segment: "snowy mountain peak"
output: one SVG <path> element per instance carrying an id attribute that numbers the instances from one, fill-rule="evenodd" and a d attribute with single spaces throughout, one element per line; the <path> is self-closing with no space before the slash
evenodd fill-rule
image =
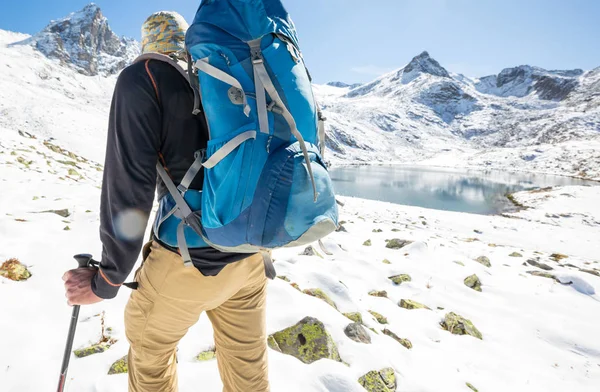
<path id="1" fill-rule="evenodd" d="M 411 61 L 403 70 L 405 76 L 418 76 L 419 73 L 424 73 L 436 76 L 443 77 L 450 77 L 450 76 L 446 69 L 441 66 L 436 60 L 431 57 L 426 50 L 419 55 L 413 58 Z"/>
<path id="2" fill-rule="evenodd" d="M 88 75 L 110 75 L 118 72 L 133 61 L 140 53 L 140 46 L 135 40 L 128 38 L 119 38 L 111 29 L 107 19 L 102 13 L 101 9 L 95 3 L 90 3 L 81 10 L 70 14 L 64 18 L 51 22 L 40 32 L 28 39 L 16 44 L 28 44 L 33 46 L 48 57 L 58 59 L 63 64 L 72 65 L 82 73 Z"/>
<path id="3" fill-rule="evenodd" d="M 335 82 L 328 82 L 326 85 L 328 86 L 342 88 L 348 88 L 352 89 L 361 86 L 361 84 L 359 83 L 354 84 L 350 84 L 343 82 L 337 81 L 333 81 Z"/>

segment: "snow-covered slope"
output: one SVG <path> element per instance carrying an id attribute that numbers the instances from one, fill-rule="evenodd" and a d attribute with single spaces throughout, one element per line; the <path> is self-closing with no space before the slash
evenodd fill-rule
<path id="1" fill-rule="evenodd" d="M 108 75 L 117 73 L 131 63 L 140 53 L 140 46 L 135 40 L 128 38 L 120 38 L 113 32 L 98 6 L 92 3 L 88 5 L 80 11 L 72 13 L 66 17 L 56 21 L 52 21 L 41 32 L 14 45 L 21 45 L 25 44 L 33 46 L 50 58 L 56 58 L 63 64 L 71 65 L 86 75 Z"/>

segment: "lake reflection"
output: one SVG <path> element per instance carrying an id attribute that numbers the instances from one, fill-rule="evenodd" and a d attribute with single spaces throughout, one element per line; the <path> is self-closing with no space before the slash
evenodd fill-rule
<path id="1" fill-rule="evenodd" d="M 400 166 L 354 166 L 332 168 L 330 172 L 333 180 L 336 194 L 390 202 L 398 204 L 443 210 L 483 214 L 493 214 L 507 209 L 512 206 L 505 197 L 507 193 L 544 187 L 566 185 L 598 185 L 598 183 L 565 177 L 522 173 L 512 173 L 497 171 L 462 171 Z"/>

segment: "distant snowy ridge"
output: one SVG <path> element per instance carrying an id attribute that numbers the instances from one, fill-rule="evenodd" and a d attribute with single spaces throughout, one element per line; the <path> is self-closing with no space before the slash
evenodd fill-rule
<path id="1" fill-rule="evenodd" d="M 119 38 L 111 29 L 106 18 L 97 5 L 91 3 L 80 11 L 72 13 L 66 17 L 56 21 L 52 21 L 40 32 L 30 38 L 15 44 L 15 45 L 24 44 L 32 45 L 48 57 L 58 59 L 63 64 L 72 65 L 86 75 L 109 75 L 117 73 L 131 63 L 140 53 L 140 44 L 132 38 Z"/>

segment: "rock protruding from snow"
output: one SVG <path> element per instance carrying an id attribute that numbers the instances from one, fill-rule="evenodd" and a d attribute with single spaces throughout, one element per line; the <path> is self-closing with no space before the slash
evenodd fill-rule
<path id="1" fill-rule="evenodd" d="M 378 371 L 371 371 L 366 374 L 359 379 L 359 383 L 369 392 L 391 392 L 396 391 L 397 386 L 397 382 L 394 369 L 390 368 L 386 368 Z"/>
<path id="2" fill-rule="evenodd" d="M 131 63 L 140 53 L 140 46 L 135 40 L 128 38 L 120 38 L 111 30 L 107 18 L 103 16 L 101 9 L 96 5 L 92 3 L 60 20 L 51 21 L 41 32 L 26 40 L 15 44 L 30 44 L 50 58 L 58 59 L 63 64 L 70 64 L 84 74 L 92 76 L 100 74 L 105 76 L 117 73 Z"/>
<path id="3" fill-rule="evenodd" d="M 360 83 L 350 84 L 343 82 L 337 81 L 333 81 L 335 82 L 328 82 L 327 85 L 328 86 L 340 88 L 346 88 L 353 89 L 358 87 L 362 85 Z"/>
<path id="4" fill-rule="evenodd" d="M 483 337 L 480 331 L 475 327 L 471 321 L 455 313 L 451 312 L 446 315 L 444 320 L 441 324 L 442 327 L 449 332 L 456 335 L 468 335 L 482 340 Z"/>
<path id="5" fill-rule="evenodd" d="M 351 323 L 345 328 L 344 332 L 348 338 L 354 341 L 359 343 L 370 344 L 371 342 L 371 338 L 368 333 L 363 326 L 359 323 Z"/>

